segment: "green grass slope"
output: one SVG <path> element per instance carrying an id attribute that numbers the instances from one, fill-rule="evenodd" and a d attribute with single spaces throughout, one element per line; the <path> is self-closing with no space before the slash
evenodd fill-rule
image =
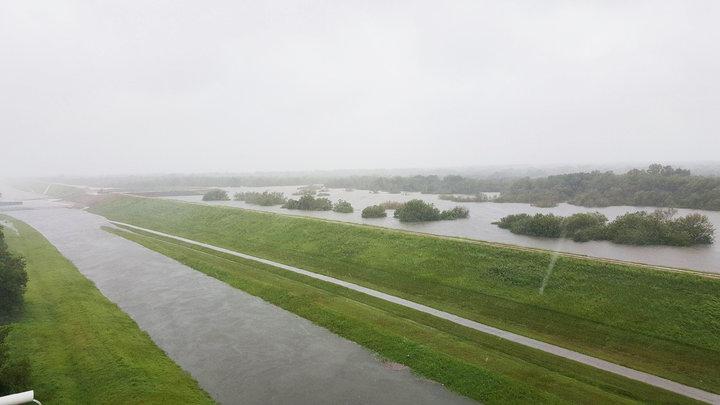
<path id="1" fill-rule="evenodd" d="M 114 196 L 95 204 L 90 210 L 112 219 L 225 247 L 350 281 L 501 328 L 549 342 L 690 385 L 720 393 L 720 280 L 690 274 L 659 271 L 647 268 L 560 256 L 543 294 L 538 293 L 551 258 L 549 253 L 525 251 L 466 241 L 412 234 L 397 231 L 223 207 L 215 207 L 146 198 Z"/>
<path id="2" fill-rule="evenodd" d="M 191 377 L 165 355 L 135 323 L 114 304 L 108 300 L 67 260 L 39 233 L 20 221 L 0 215 L 3 220 L 12 222 L 19 233 L 5 232 L 10 249 L 26 258 L 29 280 L 25 297 L 25 312 L 21 319 L 12 326 L 6 341 L 9 361 L 19 363 L 26 361 L 30 364 L 30 384 L 26 389 L 34 389 L 38 399 L 47 404 L 123 404 L 180 403 L 209 404 L 214 403 Z"/>
<path id="3" fill-rule="evenodd" d="M 130 232 L 108 228 L 107 230 L 175 259 L 200 271 L 312 321 L 344 337 L 359 343 L 390 360 L 408 365 L 419 374 L 442 383 L 452 390 L 486 403 L 533 403 L 614 404 L 643 402 L 662 403 L 688 403 L 693 401 L 668 392 L 472 330 L 438 318 L 334 285 L 274 267 L 140 232 Z"/>

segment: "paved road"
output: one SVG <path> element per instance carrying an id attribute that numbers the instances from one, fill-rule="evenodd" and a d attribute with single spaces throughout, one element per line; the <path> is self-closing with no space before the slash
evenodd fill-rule
<path id="1" fill-rule="evenodd" d="M 37 204 L 30 209 L 3 212 L 24 221 L 39 231 L 111 300 L 132 317 L 170 357 L 191 374 L 209 394 L 219 402 L 229 404 L 353 404 L 383 403 L 402 404 L 473 403 L 471 401 L 448 391 L 441 385 L 415 376 L 407 369 L 395 370 L 385 365 L 367 350 L 306 320 L 134 243 L 101 230 L 101 225 L 111 225 L 103 218 L 81 210 L 58 207 L 47 209 Z"/>
<path id="2" fill-rule="evenodd" d="M 357 291 L 442 318 L 464 326 L 514 342 L 582 363 L 603 370 L 658 387 L 692 398 L 714 404 L 720 404 L 720 395 L 709 392 L 616 364 L 567 349 L 483 324 L 420 304 L 345 281 L 284 264 L 230 250 L 228 249 L 132 225 L 119 222 L 111 221 L 111 222 L 166 237 L 240 257 L 271 265 L 348 288 Z"/>

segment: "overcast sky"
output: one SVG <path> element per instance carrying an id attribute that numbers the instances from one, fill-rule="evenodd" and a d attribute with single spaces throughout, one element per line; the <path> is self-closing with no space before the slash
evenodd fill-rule
<path id="1" fill-rule="evenodd" d="M 98 174 L 422 167 L 504 164 L 599 163 L 638 161 L 719 161 L 720 151 L 720 1 L 399 1 L 65 1 L 5 0 L 0 3 L 0 174 Z"/>

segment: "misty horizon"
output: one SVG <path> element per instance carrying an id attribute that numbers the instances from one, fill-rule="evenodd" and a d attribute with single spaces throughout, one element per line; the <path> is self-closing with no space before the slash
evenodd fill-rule
<path id="1" fill-rule="evenodd" d="M 0 131 L 5 142 L 0 170 L 5 176 L 126 175 L 153 173 L 234 173 L 417 168 L 453 168 L 508 165 L 615 165 L 627 162 L 717 162 L 720 94 L 718 30 L 714 27 L 720 6 L 717 2 L 545 2 L 456 2 L 439 8 L 429 1 L 406 7 L 402 2 L 364 4 L 311 2 L 263 4 L 226 2 L 210 7 L 189 2 L 146 3 L 130 2 L 101 8 L 90 3 L 6 2 L 0 5 L 0 99 L 3 109 Z"/>

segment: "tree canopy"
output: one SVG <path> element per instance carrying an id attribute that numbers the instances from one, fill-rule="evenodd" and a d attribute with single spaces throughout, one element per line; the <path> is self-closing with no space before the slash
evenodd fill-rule
<path id="1" fill-rule="evenodd" d="M 234 199 L 238 201 L 244 201 L 249 204 L 264 206 L 280 205 L 285 204 L 287 200 L 282 192 L 273 192 L 265 191 L 261 193 L 259 192 L 239 192 L 234 195 Z"/>
<path id="2" fill-rule="evenodd" d="M 599 207 L 625 205 L 634 206 L 668 207 L 715 210 L 720 210 L 720 178 L 714 177 L 694 176 L 687 170 L 654 164 L 649 166 L 646 170 L 633 169 L 624 174 L 616 174 L 612 172 L 598 172 L 564 174 L 535 179 L 522 179 L 514 181 L 510 187 L 501 193 L 498 202 L 511 202 L 528 203 L 540 206 L 553 206 L 561 202 L 590 207 Z"/>
<path id="3" fill-rule="evenodd" d="M 386 211 L 384 207 L 380 205 L 373 205 L 367 207 L 362 210 L 361 214 L 362 218 L 378 218 L 387 217 Z"/>
<path id="4" fill-rule="evenodd" d="M 228 200 L 230 199 L 226 191 L 225 191 L 221 189 L 213 189 L 208 191 L 203 195 L 202 200 L 205 201 L 223 201 Z"/>
<path id="5" fill-rule="evenodd" d="M 591 240 L 606 240 L 620 244 L 645 245 L 664 245 L 685 246 L 714 243 L 714 228 L 706 215 L 692 214 L 682 217 L 675 217 L 675 209 L 661 209 L 650 213 L 643 211 L 627 213 L 608 223 L 608 218 L 599 213 L 580 213 L 565 217 L 549 214 L 518 214 L 505 216 L 495 224 L 516 234 L 556 238 L 570 238 L 579 242 Z"/>
<path id="6" fill-rule="evenodd" d="M 329 199 L 325 198 L 316 198 L 311 195 L 306 194 L 301 197 L 297 200 L 293 199 L 289 199 L 281 208 L 300 210 L 313 211 L 327 211 L 333 209 L 333 204 Z"/>
<path id="7" fill-rule="evenodd" d="M 341 213 L 351 213 L 355 210 L 354 209 L 351 204 L 347 201 L 340 199 L 333 206 L 333 211 Z"/>

